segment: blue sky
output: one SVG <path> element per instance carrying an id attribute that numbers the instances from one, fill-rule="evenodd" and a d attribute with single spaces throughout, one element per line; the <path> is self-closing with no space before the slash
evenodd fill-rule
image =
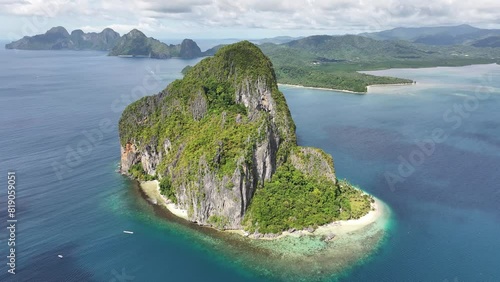
<path id="1" fill-rule="evenodd" d="M 228 0 L 105 0 L 0 0 L 0 38 L 10 40 L 18 39 L 23 36 L 42 33 L 54 26 L 64 26 L 69 30 L 80 29 L 86 31 L 100 31 L 106 27 L 110 27 L 123 34 L 136 27 L 150 36 L 161 38 L 261 38 L 282 35 L 340 34 L 378 31 L 400 26 L 428 26 L 461 24 L 466 23 L 485 28 L 500 28 L 500 0 L 464 0 L 460 1 L 448 0 L 306 0 L 283 1 L 269 0 L 264 1 L 256 0 L 234 1 Z"/>

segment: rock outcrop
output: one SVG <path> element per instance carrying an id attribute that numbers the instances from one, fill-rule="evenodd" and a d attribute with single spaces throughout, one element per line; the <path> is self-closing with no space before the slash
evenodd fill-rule
<path id="1" fill-rule="evenodd" d="M 337 182 L 334 170 L 332 166 L 333 161 L 332 157 L 321 150 L 316 148 L 306 147 L 297 147 L 290 156 L 290 163 L 297 169 L 301 171 L 305 174 L 312 177 L 325 177 L 335 183 Z"/>
<path id="2" fill-rule="evenodd" d="M 119 128 L 122 155 L 121 160 L 121 172 L 130 176 L 130 167 L 140 165 L 146 176 L 159 178 L 161 183 L 166 182 L 174 189 L 172 199 L 181 208 L 187 210 L 189 219 L 195 222 L 230 229 L 241 228 L 242 220 L 250 204 L 256 189 L 261 188 L 285 162 L 290 162 L 305 173 L 329 178 L 336 181 L 331 157 L 318 149 L 297 147 L 294 123 L 283 95 L 278 89 L 275 74 L 269 59 L 252 43 L 245 41 L 221 48 L 214 57 L 207 58 L 188 70 L 184 78 L 173 82 L 158 95 L 146 97 L 128 106 L 120 119 Z"/>
<path id="3" fill-rule="evenodd" d="M 89 49 L 92 50 L 100 50 L 104 51 L 109 50 L 114 46 L 120 37 L 119 33 L 110 28 L 106 28 L 99 33 L 92 32 L 88 33 L 85 33 L 81 30 L 74 30 L 71 34 L 71 40 L 76 44 L 76 49 L 85 50 Z"/>
<path id="4" fill-rule="evenodd" d="M 89 33 L 85 33 L 81 30 L 74 30 L 70 35 L 64 27 L 59 26 L 57 27 L 53 27 L 44 34 L 36 35 L 31 37 L 27 36 L 17 41 L 10 43 L 5 46 L 8 49 L 40 50 L 59 50 L 63 49 L 78 50 L 110 50 L 115 44 L 120 37 L 118 33 L 109 28 L 104 29 L 102 32 L 98 33 L 93 32 Z"/>
<path id="5" fill-rule="evenodd" d="M 121 37 L 108 55 L 115 56 L 148 57 L 158 59 L 166 59 L 174 57 L 179 57 L 185 59 L 189 59 L 202 56 L 202 52 L 196 43 L 190 39 L 184 39 L 181 44 L 174 45 L 172 44 L 168 45 L 152 37 L 148 37 L 142 32 L 136 29 L 134 29 Z"/>
<path id="6" fill-rule="evenodd" d="M 135 28 L 128 33 L 123 35 L 112 49 L 108 55 L 115 56 L 150 56 L 154 44 L 158 45 L 157 49 L 164 48 L 168 50 L 168 46 L 163 46 L 162 43 L 152 38 L 148 38 L 145 34 Z M 160 50 L 154 50 L 154 51 L 158 52 Z"/>
<path id="7" fill-rule="evenodd" d="M 187 59 L 201 57 L 202 55 L 201 49 L 199 47 L 193 40 L 189 39 L 184 39 L 181 44 L 180 47 L 179 57 Z"/>

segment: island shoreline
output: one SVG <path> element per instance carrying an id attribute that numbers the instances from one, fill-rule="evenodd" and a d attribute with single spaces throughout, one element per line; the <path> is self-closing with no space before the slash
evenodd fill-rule
<path id="1" fill-rule="evenodd" d="M 369 93 L 371 88 L 377 88 L 392 87 L 407 86 L 416 85 L 416 81 L 412 82 L 414 83 L 406 83 L 388 84 L 378 84 L 368 85 L 367 88 L 367 93 Z"/>
<path id="2" fill-rule="evenodd" d="M 406 86 L 415 85 L 416 83 L 417 82 L 413 82 L 411 83 L 403 83 L 383 84 L 378 84 L 368 85 L 367 87 L 367 91 L 365 92 L 359 92 L 347 90 L 338 89 L 330 88 L 314 87 L 298 85 L 290 84 L 286 84 L 278 83 L 278 86 L 282 86 L 298 88 L 311 89 L 318 90 L 322 90 L 338 92 L 353 94 L 361 95 L 368 94 L 370 91 L 370 87 L 380 87 L 401 86 Z"/>
<path id="3" fill-rule="evenodd" d="M 361 229 L 375 223 L 384 218 L 387 212 L 385 205 L 380 199 L 372 196 L 374 201 L 371 205 L 371 210 L 365 215 L 359 219 L 355 219 L 335 221 L 318 227 L 313 231 L 302 230 L 290 231 L 285 231 L 280 234 L 250 234 L 246 231 L 242 229 L 234 229 L 220 230 L 208 225 L 201 225 L 188 219 L 187 211 L 179 208 L 162 194 L 160 192 L 159 180 L 152 181 L 139 181 L 139 186 L 145 197 L 150 203 L 165 208 L 174 216 L 179 220 L 183 220 L 187 223 L 195 224 L 200 227 L 204 227 L 219 232 L 236 234 L 250 239 L 259 240 L 274 240 L 289 237 L 316 236 L 321 236 L 333 240 L 338 236 L 344 236 L 350 233 Z"/>
<path id="4" fill-rule="evenodd" d="M 354 94 L 363 95 L 363 94 L 367 94 L 367 92 L 359 92 L 348 90 L 337 89 L 329 88 L 325 88 L 308 86 L 298 85 L 291 84 L 277 83 L 278 86 L 282 86 L 298 88 L 312 89 L 319 90 L 325 90 L 339 92 Z"/>

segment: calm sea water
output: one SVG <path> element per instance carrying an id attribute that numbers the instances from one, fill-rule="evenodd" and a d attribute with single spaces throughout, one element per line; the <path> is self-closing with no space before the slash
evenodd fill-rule
<path id="1" fill-rule="evenodd" d="M 116 172 L 119 161 L 119 144 L 116 124 L 125 105 L 143 95 L 156 93 L 173 80 L 181 77 L 180 71 L 185 65 L 194 64 L 199 60 L 170 60 L 128 59 L 108 57 L 103 52 L 45 51 L 0 51 L 0 177 L 4 183 L 0 183 L 0 281 L 265 281 L 261 273 L 248 270 L 242 261 L 221 251 L 223 242 L 164 219 L 141 197 L 136 186 Z M 351 270 L 343 280 L 356 281 L 500 281 L 500 207 L 500 129 L 500 66 L 383 71 L 383 74 L 407 77 L 419 81 L 416 86 L 376 89 L 370 95 L 354 95 L 335 92 L 282 87 L 296 123 L 300 144 L 320 147 L 333 155 L 338 175 L 347 178 L 386 202 L 393 210 L 395 222 L 383 247 L 367 261 Z M 16 171 L 17 181 L 16 275 L 7 274 L 6 179 L 8 171 Z M 425 155 L 410 175 L 401 176 L 397 170 L 402 158 L 409 160 L 417 154 L 419 141 L 428 139 L 438 127 L 448 136 L 429 155 Z M 386 177 L 389 173 L 405 180 L 389 186 Z M 468 110 L 459 115 L 454 112 L 455 106 L 466 105 Z M 133 230 L 133 235 L 123 234 L 123 230 Z"/>

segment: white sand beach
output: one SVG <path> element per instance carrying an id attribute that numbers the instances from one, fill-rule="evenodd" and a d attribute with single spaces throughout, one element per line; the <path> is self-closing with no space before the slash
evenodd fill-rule
<path id="1" fill-rule="evenodd" d="M 384 214 L 384 207 L 380 200 L 374 197 L 374 203 L 372 203 L 372 209 L 369 213 L 362 217 L 358 219 L 347 220 L 334 222 L 329 224 L 318 227 L 314 232 L 315 235 L 323 235 L 334 234 L 337 236 L 358 230 L 379 220 Z"/>
<path id="2" fill-rule="evenodd" d="M 341 92 L 355 94 L 367 94 L 364 92 L 358 92 L 347 90 L 335 89 L 329 88 L 311 87 L 299 85 L 285 84 L 278 83 L 278 86 L 282 86 L 298 88 L 312 89 L 321 90 L 325 90 L 337 92 Z"/>
<path id="3" fill-rule="evenodd" d="M 337 237 L 356 231 L 376 222 L 383 217 L 385 212 L 383 203 L 378 199 L 374 197 L 374 203 L 372 203 L 372 210 L 364 216 L 358 219 L 339 221 L 334 222 L 319 227 L 312 232 L 305 230 L 299 230 L 292 232 L 286 231 L 275 237 L 263 236 L 254 237 L 243 230 L 225 230 L 224 232 L 232 233 L 256 239 L 270 240 L 282 238 L 286 236 L 298 237 L 305 236 L 332 236 Z M 176 204 L 172 203 L 164 196 L 160 194 L 159 182 L 156 180 L 141 182 L 140 186 L 152 203 L 166 207 L 171 213 L 188 221 L 188 214 L 187 210 L 178 208 Z"/>
<path id="4" fill-rule="evenodd" d="M 384 218 L 387 212 L 384 207 L 384 204 L 378 199 L 374 197 L 374 203 L 372 203 L 372 210 L 364 216 L 358 219 L 345 220 L 332 222 L 332 223 L 320 226 L 312 232 L 305 230 L 299 230 L 292 232 L 285 231 L 280 235 L 273 237 L 268 237 L 264 236 L 256 238 L 257 239 L 270 240 L 282 238 L 286 236 L 296 237 L 307 236 L 326 236 L 326 237 L 334 235 L 334 238 L 359 230 Z M 253 238 L 252 236 L 248 236 L 247 232 L 243 230 L 226 230 L 226 232 L 234 233 Z"/>
<path id="5" fill-rule="evenodd" d="M 400 83 L 398 84 L 376 84 L 367 86 L 367 93 L 369 93 L 375 89 L 380 88 L 394 87 L 405 86 L 415 85 L 417 83 Z"/>
<path id="6" fill-rule="evenodd" d="M 151 202 L 155 204 L 162 205 L 166 207 L 171 213 L 183 219 L 188 220 L 188 214 L 187 210 L 179 209 L 176 204 L 168 200 L 165 196 L 161 195 L 160 190 L 159 181 L 154 180 L 150 181 L 141 182 L 140 185 L 142 189 L 149 198 Z"/>
<path id="7" fill-rule="evenodd" d="M 282 84 L 278 83 L 278 86 L 282 86 L 299 88 L 312 89 L 321 90 L 325 90 L 337 92 L 341 92 L 355 94 L 365 94 L 369 93 L 375 89 L 377 88 L 390 87 L 405 86 L 414 85 L 414 83 L 408 83 L 388 84 L 376 84 L 367 86 L 367 92 L 358 92 L 346 90 L 328 88 L 312 87 L 303 86 L 299 85 L 286 84 Z"/>

